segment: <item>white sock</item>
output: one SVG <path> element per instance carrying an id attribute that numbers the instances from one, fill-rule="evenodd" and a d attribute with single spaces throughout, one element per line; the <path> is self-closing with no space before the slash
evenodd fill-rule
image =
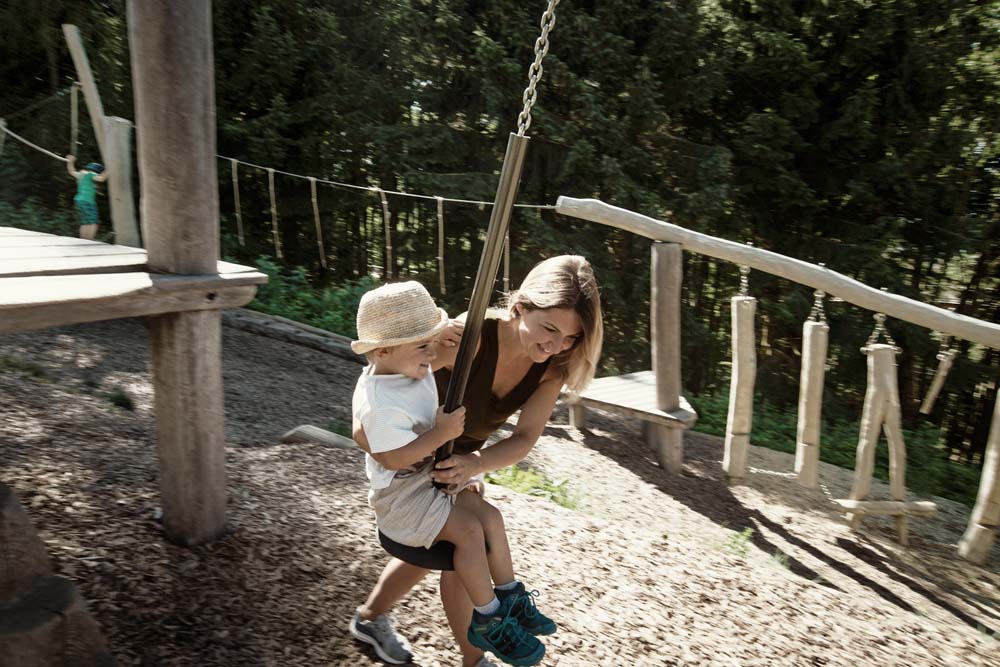
<path id="1" fill-rule="evenodd" d="M 497 597 L 495 595 L 492 600 L 487 605 L 474 607 L 476 611 L 485 616 L 493 616 L 500 608 L 500 603 Z"/>
<path id="2" fill-rule="evenodd" d="M 500 585 L 495 586 L 495 589 L 499 591 L 507 591 L 512 590 L 520 583 L 516 579 L 506 584 Z"/>

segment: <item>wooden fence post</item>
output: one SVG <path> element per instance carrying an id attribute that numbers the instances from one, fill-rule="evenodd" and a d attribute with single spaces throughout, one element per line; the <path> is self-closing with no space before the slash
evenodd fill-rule
<path id="1" fill-rule="evenodd" d="M 727 475 L 732 478 L 741 478 L 745 474 L 753 412 L 753 399 L 756 371 L 756 356 L 754 322 L 756 306 L 756 298 L 748 296 L 736 296 L 731 299 L 732 319 L 732 369 L 729 408 L 722 466 Z"/>
<path id="2" fill-rule="evenodd" d="M 214 75 L 211 3 L 200 0 L 174 0 L 170 3 L 129 0 L 127 10 L 136 115 L 138 155 L 142 190 L 142 210 L 150 270 L 189 275 L 216 274 L 219 252 Z M 176 313 L 151 318 L 152 355 L 164 529 L 169 540 L 188 545 L 203 543 L 223 535 L 226 519 L 226 487 L 221 363 L 221 312 L 214 310 Z"/>
<path id="3" fill-rule="evenodd" d="M 796 453 L 794 468 L 800 485 L 812 488 L 818 487 L 818 473 L 823 387 L 827 355 L 829 326 L 824 322 L 806 321 L 803 327 L 802 364 L 800 374 Z"/>
<path id="4" fill-rule="evenodd" d="M 961 557 L 976 563 L 984 563 L 995 539 L 1000 521 L 1000 392 L 998 392 L 988 438 L 978 496 L 967 529 L 959 543 L 958 553 Z"/>
<path id="5" fill-rule="evenodd" d="M 652 368 L 656 383 L 656 408 L 669 412 L 679 408 L 681 389 L 681 320 L 682 250 L 680 244 L 655 242 L 651 249 L 651 344 Z M 683 460 L 683 429 L 669 427 L 655 422 L 645 422 L 647 437 L 655 449 L 660 466 L 671 472 L 680 472 Z"/>

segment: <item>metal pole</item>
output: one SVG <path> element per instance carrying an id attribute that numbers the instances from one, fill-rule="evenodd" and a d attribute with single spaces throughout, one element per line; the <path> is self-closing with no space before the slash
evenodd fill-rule
<path id="1" fill-rule="evenodd" d="M 467 314 L 465 327 L 448 387 L 444 404 L 444 411 L 451 412 L 461 405 L 469 376 L 475 351 L 478 345 L 485 315 L 493 290 L 504 240 L 509 223 L 519 184 L 529 137 L 510 133 L 498 188 Z M 440 461 L 452 455 L 454 440 L 437 449 L 435 460 Z"/>

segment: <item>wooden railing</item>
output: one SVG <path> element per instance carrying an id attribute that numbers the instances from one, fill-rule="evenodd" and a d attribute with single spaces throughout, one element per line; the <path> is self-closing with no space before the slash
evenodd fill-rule
<path id="1" fill-rule="evenodd" d="M 685 250 L 732 262 L 809 286 L 863 308 L 965 340 L 1000 349 L 1000 325 L 955 313 L 929 304 L 874 288 L 824 267 L 765 250 L 692 231 L 676 225 L 590 199 L 559 197 L 556 207 L 557 213 L 626 230 L 659 242 L 679 245 Z M 958 555 L 976 562 L 984 561 L 994 540 L 1000 520 L 1000 401 L 998 397 L 989 434 L 978 496 L 966 531 L 959 544 Z M 896 514 L 901 540 L 905 542 L 905 516 L 927 514 L 927 503 L 902 503 L 902 471 L 892 481 L 895 504 L 877 503 L 854 498 L 839 502 L 852 516 L 852 526 L 866 513 Z M 856 496 L 867 493 L 867 479 L 861 478 L 872 473 L 864 461 L 873 450 L 872 438 L 861 434 L 855 481 Z M 866 424 L 878 428 L 886 417 L 877 407 L 878 403 L 893 400 L 873 391 L 870 382 L 863 425 L 869 416 L 876 421 Z M 874 359 L 891 351 L 891 345 L 871 345 L 869 360 L 869 375 L 890 372 L 895 385 L 895 364 L 889 363 L 890 370 L 875 370 Z M 729 474 L 741 469 L 739 443 L 732 443 L 727 436 L 725 466 Z M 737 390 L 735 382 L 731 392 L 730 423 L 739 411 L 737 402 L 743 392 Z M 654 353 L 654 358 L 679 358 L 679 350 L 671 352 L 661 350 Z M 905 464 L 905 453 L 896 447 L 896 456 L 902 456 L 901 464 Z M 739 314 L 736 302 L 740 297 L 734 299 L 734 319 Z M 875 406 L 873 416 L 868 414 L 870 404 Z M 676 367 L 671 374 L 680 374 Z"/>

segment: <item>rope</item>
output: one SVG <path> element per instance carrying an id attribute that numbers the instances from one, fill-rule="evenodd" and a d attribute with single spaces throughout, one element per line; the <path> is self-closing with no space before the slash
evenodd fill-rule
<path id="1" fill-rule="evenodd" d="M 364 186 L 339 182 L 326 179 L 316 178 L 317 183 L 350 189 L 369 191 L 376 191 L 380 189 L 372 186 Z M 441 199 L 446 202 L 484 206 L 493 206 L 494 202 L 443 197 Z M 384 190 L 385 194 L 429 200 L 437 200 L 437 195 L 426 195 L 397 191 Z M 221 159 L 234 160 L 243 165 L 267 171 L 272 168 L 221 155 L 216 156 Z M 515 204 L 514 206 L 520 208 L 532 208 L 542 210 L 555 210 L 556 205 L 526 204 Z M 289 172 L 273 169 L 274 173 L 307 180 L 311 177 Z"/>
<path id="2" fill-rule="evenodd" d="M 896 354 L 900 354 L 901 350 L 894 341 L 885 325 L 887 317 L 884 313 L 876 313 L 872 316 L 876 323 L 874 328 L 861 351 L 867 354 L 870 350 L 871 346 L 875 345 L 878 341 L 880 335 L 884 337 L 888 344 L 894 348 Z"/>
<path id="3" fill-rule="evenodd" d="M 273 239 L 276 255 L 280 260 L 283 256 L 280 234 L 277 222 L 277 217 L 276 202 L 274 180 L 274 169 L 268 169 L 268 176 L 270 199 L 271 204 L 272 224 Z"/>
<path id="4" fill-rule="evenodd" d="M 327 269 L 326 255 L 323 240 L 318 203 L 315 178 L 310 177 L 311 194 L 312 208 L 313 208 L 320 262 L 323 269 Z"/>
<path id="5" fill-rule="evenodd" d="M 4 145 L 6 137 L 6 120 L 0 117 L 0 130 L 4 130 L 0 134 L 0 157 L 2 157 Z"/>
<path id="6" fill-rule="evenodd" d="M 549 50 L 548 36 L 555 24 L 555 8 L 560 0 L 549 0 L 548 5 L 540 21 L 541 34 L 537 39 L 534 46 L 535 59 L 529 68 L 529 83 L 523 94 L 524 107 L 518 118 L 518 136 L 523 136 L 530 126 L 531 122 L 531 111 L 537 99 L 536 86 L 543 73 L 542 61 Z"/>
<path id="7" fill-rule="evenodd" d="M 385 191 L 379 188 L 373 188 L 379 193 L 381 201 L 385 240 L 386 279 L 391 280 L 393 276 L 393 266 L 392 243 L 390 226 L 388 202 Z"/>
<path id="8" fill-rule="evenodd" d="M 825 314 L 823 301 L 825 296 L 824 292 L 820 290 L 816 290 L 813 294 L 814 298 L 812 309 L 808 317 L 808 321 L 817 322 L 823 324 L 827 322 Z"/>
<path id="9" fill-rule="evenodd" d="M 65 157 L 58 155 L 31 142 L 10 130 L 5 123 L 0 124 L 0 130 L 39 152 L 51 157 L 64 163 L 68 161 Z"/>
<path id="10" fill-rule="evenodd" d="M 237 223 L 238 239 L 240 246 L 245 246 L 245 241 L 238 182 L 238 169 L 236 160 L 230 160 L 231 164 L 231 175 L 233 190 L 235 213 Z"/>
<path id="11" fill-rule="evenodd" d="M 445 244 L 444 231 L 443 198 L 439 197 L 434 197 L 437 201 L 438 245 L 438 253 L 437 258 L 440 288 L 440 292 L 442 295 L 446 294 L 445 276 L 444 269 L 444 248 Z"/>
<path id="12" fill-rule="evenodd" d="M 510 254 L 510 237 L 509 226 L 504 239 L 503 254 L 503 290 L 505 294 L 509 293 Z"/>
<path id="13" fill-rule="evenodd" d="M 74 86 L 70 86 L 65 88 L 22 109 L 13 113 L 5 115 L 7 119 L 12 119 L 25 114 L 45 104 L 66 94 Z"/>

